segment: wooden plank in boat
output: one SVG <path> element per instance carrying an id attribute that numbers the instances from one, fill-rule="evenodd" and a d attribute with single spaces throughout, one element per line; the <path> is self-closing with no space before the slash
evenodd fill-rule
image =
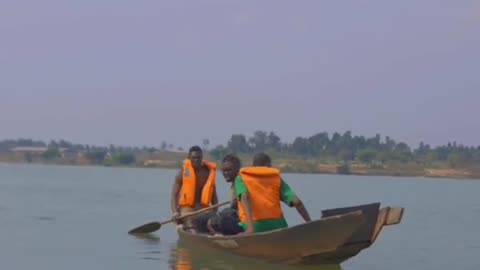
<path id="1" fill-rule="evenodd" d="M 400 207 L 391 207 L 388 212 L 387 218 L 385 222 L 385 225 L 392 225 L 399 224 L 403 218 L 404 208 Z"/>

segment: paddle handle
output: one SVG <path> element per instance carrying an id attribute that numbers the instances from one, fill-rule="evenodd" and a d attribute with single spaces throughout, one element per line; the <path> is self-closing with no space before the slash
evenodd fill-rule
<path id="1" fill-rule="evenodd" d="M 156 222 L 154 222 L 148 223 L 133 229 L 129 231 L 129 234 L 140 233 L 150 233 L 155 231 L 161 228 L 162 225 L 173 222 L 175 221 L 171 218 L 170 220 L 164 221 L 160 223 Z M 204 208 L 187 214 L 183 216 L 180 216 L 179 219 L 187 218 L 188 217 L 203 213 L 210 210 L 230 203 L 230 201 L 227 201 L 222 203 L 210 206 L 211 207 Z"/>
<path id="2" fill-rule="evenodd" d="M 227 201 L 201 209 L 184 215 L 179 217 L 179 220 L 189 217 L 193 216 L 206 212 L 224 205 L 230 204 L 232 202 L 230 201 Z M 173 222 L 173 219 L 166 221 L 160 223 L 161 225 Z"/>

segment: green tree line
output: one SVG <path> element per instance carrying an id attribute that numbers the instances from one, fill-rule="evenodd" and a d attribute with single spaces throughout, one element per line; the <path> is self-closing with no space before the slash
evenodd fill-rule
<path id="1" fill-rule="evenodd" d="M 449 163 L 452 167 L 471 166 L 480 166 L 480 147 L 467 146 L 454 142 L 434 147 L 422 142 L 416 147 L 412 148 L 404 142 L 398 142 L 388 136 L 383 138 L 378 134 L 372 137 L 367 137 L 360 135 L 353 135 L 350 130 L 341 134 L 337 132 L 330 134 L 326 132 L 320 132 L 308 137 L 297 136 L 292 142 L 283 142 L 279 136 L 273 132 L 257 130 L 250 136 L 239 134 L 232 134 L 226 145 L 220 145 L 206 150 L 214 159 L 219 160 L 228 153 L 247 154 L 263 151 L 273 153 L 277 156 L 305 159 L 315 159 L 328 162 L 342 162 L 346 163 L 357 162 L 368 164 L 409 163 L 414 162 L 421 165 L 428 166 L 436 162 Z M 121 146 L 110 145 L 106 146 L 100 146 L 76 144 L 63 140 L 52 140 L 47 143 L 42 141 L 22 138 L 14 140 L 13 139 L 0 141 L 0 152 L 10 151 L 13 147 L 48 147 L 48 151 L 43 155 L 50 159 L 60 156 L 54 149 L 65 148 L 75 152 L 84 152 L 87 158 L 96 163 L 103 163 L 108 152 L 111 156 L 110 162 L 114 164 L 134 163 L 136 155 L 171 149 L 174 146 L 163 141 L 159 148 L 145 146 L 141 147 Z M 202 143 L 205 149 L 209 147 L 210 141 L 203 138 Z"/>
<path id="2" fill-rule="evenodd" d="M 154 147 L 149 147 L 145 146 L 141 147 L 121 146 L 110 145 L 108 146 L 99 146 L 84 144 L 75 144 L 68 141 L 62 139 L 57 141 L 53 140 L 47 143 L 43 141 L 37 140 L 27 139 L 21 138 L 16 140 L 12 139 L 0 141 L 0 152 L 6 152 L 16 147 L 46 147 L 52 149 L 65 148 L 75 152 L 108 152 L 112 154 L 119 153 L 127 153 L 136 154 L 148 152 L 153 152 L 159 150 Z"/>
<path id="3" fill-rule="evenodd" d="M 465 146 L 454 142 L 441 146 L 433 147 L 422 142 L 415 149 L 403 142 L 398 142 L 387 136 L 383 139 L 379 134 L 369 137 L 354 135 L 349 131 L 342 134 L 335 132 L 331 136 L 326 132 L 321 132 L 308 137 L 297 137 L 290 143 L 285 143 L 281 141 L 280 137 L 273 132 L 255 131 L 252 136 L 248 137 L 242 134 L 232 134 L 226 145 L 217 146 L 209 151 L 215 159 L 219 159 L 227 153 L 249 154 L 261 151 L 269 151 L 280 155 L 291 156 L 305 159 L 310 158 L 335 162 L 360 162 L 368 164 L 375 163 L 384 164 L 392 162 L 408 163 L 413 162 L 426 166 L 436 162 L 448 162 L 452 167 L 474 165 L 480 165 L 480 146 L 474 147 Z"/>
<path id="4" fill-rule="evenodd" d="M 64 148 L 74 153 L 84 152 L 84 157 L 94 164 L 103 164 L 108 166 L 121 165 L 130 165 L 136 162 L 136 155 L 144 153 L 152 153 L 157 150 L 152 147 L 133 147 L 117 146 L 111 145 L 107 147 L 105 146 L 100 146 L 76 144 L 63 140 L 56 141 L 52 140 L 48 143 L 41 141 L 37 141 L 30 139 L 25 139 L 21 138 L 16 140 L 6 140 L 0 141 L 0 152 L 7 152 L 16 147 L 45 147 L 48 149 L 40 155 L 46 160 L 53 160 L 61 157 L 61 153 L 59 149 Z M 33 156 L 29 153 L 25 153 L 27 161 L 31 161 Z M 107 160 L 107 153 L 111 155 Z"/>

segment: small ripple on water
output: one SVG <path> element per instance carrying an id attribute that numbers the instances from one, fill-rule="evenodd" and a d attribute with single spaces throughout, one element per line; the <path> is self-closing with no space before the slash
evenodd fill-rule
<path id="1" fill-rule="evenodd" d="M 55 220 L 55 217 L 47 216 L 30 216 L 32 217 L 28 217 L 36 220 L 47 221 L 51 221 Z"/>
<path id="2" fill-rule="evenodd" d="M 160 251 L 141 251 L 143 252 L 138 252 L 136 253 L 143 254 L 162 254 L 162 252 Z"/>
<path id="3" fill-rule="evenodd" d="M 161 258 L 149 257 L 142 257 L 139 259 L 144 260 L 150 260 L 159 261 L 160 259 Z"/>
<path id="4" fill-rule="evenodd" d="M 157 261 L 161 260 L 162 254 L 162 253 L 164 253 L 159 250 L 149 250 L 145 251 L 136 252 L 139 256 L 140 261 L 141 260 L 152 260 Z"/>

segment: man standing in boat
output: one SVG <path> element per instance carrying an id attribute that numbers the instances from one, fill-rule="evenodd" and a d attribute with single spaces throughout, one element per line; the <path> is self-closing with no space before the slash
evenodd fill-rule
<path id="1" fill-rule="evenodd" d="M 281 177 L 279 170 L 271 167 L 271 159 L 266 153 L 257 153 L 253 159 L 253 166 L 242 168 L 234 183 L 236 193 L 238 201 L 240 224 L 244 229 L 246 234 L 269 231 L 289 227 L 283 215 L 280 203 L 281 201 L 291 207 L 295 207 L 298 212 L 306 222 L 311 222 L 310 216 L 301 200 L 295 194 L 288 185 Z"/>
<path id="2" fill-rule="evenodd" d="M 226 182 L 231 184 L 231 205 L 221 211 L 215 216 L 209 219 L 207 225 L 208 228 L 211 233 L 219 233 L 225 235 L 232 235 L 237 234 L 244 231 L 242 227 L 239 224 L 238 210 L 236 196 L 234 186 L 234 181 L 238 174 L 241 167 L 241 163 L 240 159 L 236 156 L 232 154 L 227 154 L 222 160 L 221 168 L 224 178 Z"/>
<path id="3" fill-rule="evenodd" d="M 181 216 L 209 206 L 218 203 L 215 184 L 216 172 L 216 164 L 203 160 L 203 150 L 198 146 L 192 146 L 189 150 L 188 159 L 184 160 L 181 170 L 177 174 L 171 192 L 171 208 L 174 220 Z M 212 211 L 195 217 L 183 219 L 182 222 L 185 226 L 195 232 L 194 227 L 202 231 L 206 231 L 206 219 L 215 213 Z M 195 220 L 202 220 L 205 222 L 195 222 Z"/>

